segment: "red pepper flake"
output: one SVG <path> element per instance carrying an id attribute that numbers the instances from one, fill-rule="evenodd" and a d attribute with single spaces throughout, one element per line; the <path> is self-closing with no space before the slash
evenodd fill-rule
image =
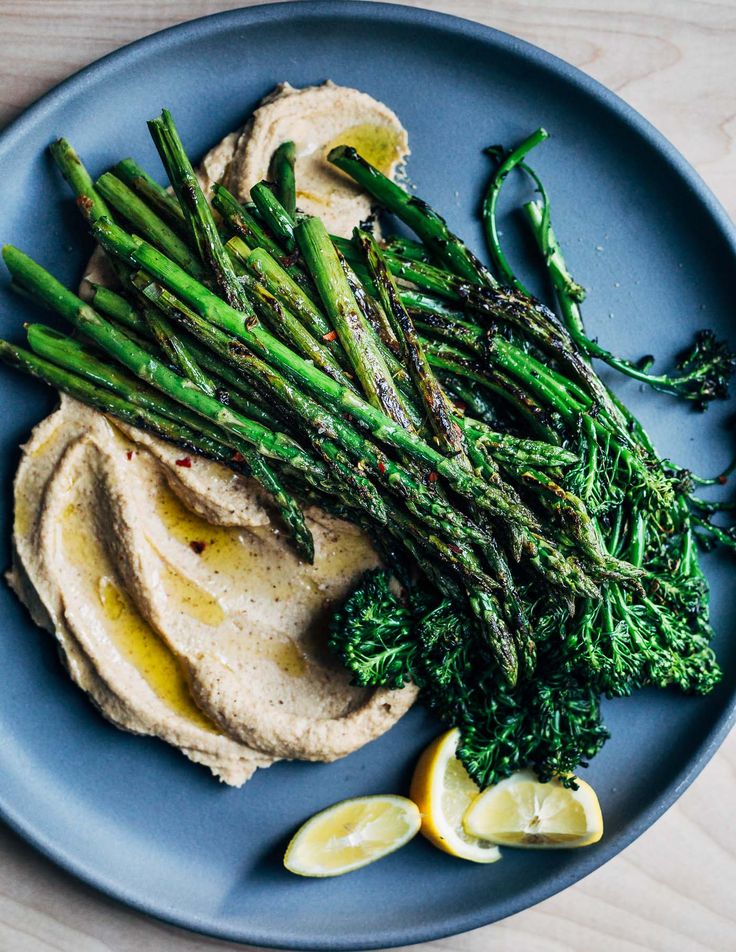
<path id="1" fill-rule="evenodd" d="M 380 460 L 378 462 L 378 469 L 381 474 L 384 474 L 386 470 L 386 467 L 384 463 Z"/>
<path id="2" fill-rule="evenodd" d="M 465 403 L 460 401 L 453 401 L 453 404 L 456 410 L 459 414 L 464 415 L 467 408 Z"/>
<path id="3" fill-rule="evenodd" d="M 206 547 L 207 543 L 203 541 L 196 540 L 192 540 L 189 544 L 191 549 L 197 554 L 201 555 Z"/>
<path id="4" fill-rule="evenodd" d="M 245 458 L 239 451 L 235 451 L 231 457 L 231 461 L 237 463 L 241 463 L 245 462 Z"/>
<path id="5" fill-rule="evenodd" d="M 438 478 L 438 473 L 435 471 L 431 471 L 428 475 L 428 480 L 431 484 L 432 483 L 436 482 Z"/>
<path id="6" fill-rule="evenodd" d="M 725 475 L 720 475 L 718 478 L 718 483 L 721 485 L 725 485 L 728 481 L 728 477 Z"/>
<path id="7" fill-rule="evenodd" d="M 331 330 L 323 335 L 322 338 L 324 341 L 331 342 L 336 340 L 337 334 L 335 330 Z"/>
<path id="8" fill-rule="evenodd" d="M 191 457 L 187 456 L 180 459 L 175 460 L 175 464 L 180 467 L 187 468 L 192 468 L 192 462 Z"/>
<path id="9" fill-rule="evenodd" d="M 457 545 L 453 543 L 448 543 L 448 547 L 450 551 L 456 554 L 460 554 L 461 550 Z"/>
<path id="10" fill-rule="evenodd" d="M 133 455 L 133 451 L 132 450 L 128 450 L 126 453 L 126 457 L 128 461 L 132 460 Z"/>

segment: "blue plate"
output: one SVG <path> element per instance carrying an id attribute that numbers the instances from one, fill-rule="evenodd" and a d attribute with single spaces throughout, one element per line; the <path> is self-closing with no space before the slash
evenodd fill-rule
<path id="1" fill-rule="evenodd" d="M 452 227 L 481 249 L 477 203 L 489 169 L 481 148 L 494 143 L 513 143 L 542 123 L 554 136 L 534 157 L 553 198 L 556 224 L 575 275 L 590 289 L 586 312 L 590 327 L 613 347 L 634 356 L 653 350 L 666 360 L 702 325 L 732 334 L 736 279 L 735 235 L 721 207 L 677 152 L 635 112 L 583 74 L 534 47 L 470 22 L 406 7 L 342 2 L 301 2 L 255 7 L 188 23 L 140 41 L 87 68 L 34 105 L 0 137 L 0 180 L 3 184 L 0 238 L 25 248 L 69 283 L 76 281 L 91 244 L 44 148 L 58 134 L 68 136 L 96 174 L 123 155 L 133 154 L 152 170 L 160 168 L 143 123 L 167 105 L 195 156 L 242 121 L 264 93 L 282 79 L 299 86 L 330 79 L 365 90 L 393 107 L 409 130 L 413 152 L 408 171 L 419 192 L 446 214 Z M 281 764 L 263 772 L 239 791 L 226 788 L 161 742 L 126 735 L 105 723 L 61 670 L 51 638 L 37 630 L 5 586 L 0 591 L 3 631 L 0 641 L 0 808 L 8 823 L 57 863 L 114 897 L 152 915 L 194 930 L 258 945 L 310 949 L 363 949 L 418 942 L 481 926 L 535 903 L 586 875 L 639 835 L 674 801 L 711 756 L 732 722 L 736 678 L 732 562 L 711 556 L 707 560 L 724 682 L 709 698 L 693 699 L 666 692 L 648 692 L 604 706 L 613 737 L 586 773 L 601 798 L 607 831 L 600 844 L 581 851 L 536 853 L 506 851 L 502 863 L 488 867 L 464 863 L 436 851 L 420 838 L 379 864 L 340 879 L 308 881 L 289 876 L 280 865 L 289 834 L 310 814 L 343 797 L 382 791 L 406 792 L 413 761 L 438 727 L 418 708 L 380 741 L 334 765 Z M 700 415 L 618 378 L 615 387 L 638 412 L 663 452 L 703 473 L 718 472 L 731 451 L 722 404 Z M 6 563 L 9 559 L 11 482 L 20 442 L 54 402 L 47 391 L 18 375 L 1 374 L 0 531 Z M 2 334 L 18 338 L 32 311 L 2 286 Z M 513 259 L 530 273 L 532 257 L 510 213 L 503 226 Z"/>

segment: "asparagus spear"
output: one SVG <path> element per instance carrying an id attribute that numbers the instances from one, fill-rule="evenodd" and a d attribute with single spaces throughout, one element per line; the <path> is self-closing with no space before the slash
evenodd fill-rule
<path id="1" fill-rule="evenodd" d="M 149 120 L 148 127 L 183 211 L 189 228 L 190 235 L 200 257 L 212 275 L 216 286 L 230 305 L 252 316 L 253 311 L 239 284 L 221 240 L 210 208 L 179 137 L 171 114 L 165 108 L 158 119 Z"/>
<path id="2" fill-rule="evenodd" d="M 114 167 L 113 171 L 116 176 L 133 190 L 151 208 L 172 227 L 180 233 L 186 233 L 186 226 L 184 213 L 177 199 L 155 180 L 131 158 L 126 158 L 117 163 Z"/>
<path id="3" fill-rule="evenodd" d="M 311 436 L 312 444 L 328 463 L 335 468 L 338 479 L 343 483 L 348 492 L 347 498 L 351 498 L 354 505 L 367 512 L 371 521 L 372 531 L 375 531 L 375 522 L 380 526 L 385 526 L 388 520 L 387 508 L 383 498 L 369 478 L 362 473 L 338 443 L 315 432 Z"/>
<path id="4" fill-rule="evenodd" d="M 472 297 L 472 292 L 476 289 L 476 285 L 456 276 L 430 263 L 414 260 L 407 260 L 400 258 L 393 254 L 387 252 L 386 260 L 394 276 L 405 281 L 410 282 L 423 291 L 432 294 L 436 294 L 452 301 L 463 301 L 463 297 Z"/>
<path id="5" fill-rule="evenodd" d="M 93 221 L 102 216 L 110 217 L 110 211 L 104 200 L 95 189 L 92 179 L 77 153 L 66 139 L 60 138 L 49 146 L 54 161 L 75 195 L 78 207 L 86 220 Z"/>
<path id="6" fill-rule="evenodd" d="M 165 317 L 153 308 L 144 306 L 141 318 L 126 300 L 113 292 L 101 293 L 99 286 L 95 286 L 93 298 L 94 302 L 101 300 L 103 314 L 106 307 L 113 312 L 111 316 L 116 317 L 127 327 L 146 336 L 146 329 L 158 345 L 163 354 L 178 371 L 210 396 L 218 396 L 218 389 L 213 380 L 202 369 L 186 344 L 176 335 Z M 141 294 L 140 282 L 149 283 L 140 273 L 135 273 L 130 276 L 130 284 Z"/>
<path id="7" fill-rule="evenodd" d="M 243 382 L 240 376 L 230 371 L 228 367 L 215 359 L 211 352 L 201 347 L 194 340 L 186 340 L 186 347 L 197 364 L 207 372 L 215 385 L 215 391 L 228 392 L 228 402 L 237 409 L 272 428 L 280 426 L 272 414 L 267 412 L 264 407 L 254 402 L 252 393 L 246 398 L 243 392 Z M 92 300 L 95 309 L 108 316 L 145 338 L 153 338 L 150 326 L 127 300 L 117 293 L 99 285 L 92 285 L 94 292 Z M 136 272 L 130 278 L 139 291 L 143 293 L 152 286 L 152 280 L 141 272 Z M 157 305 L 164 315 L 171 317 L 165 307 L 161 307 L 161 302 L 152 295 L 150 300 Z"/>
<path id="8" fill-rule="evenodd" d="M 258 421 L 272 429 L 286 429 L 284 420 L 279 418 L 272 407 L 268 407 L 252 390 L 247 388 L 241 375 L 233 372 L 231 368 L 217 359 L 212 352 L 201 346 L 190 337 L 187 341 L 187 347 L 202 368 L 210 374 L 219 392 L 218 399 L 232 406 L 241 413 Z M 226 393 L 226 400 L 221 398 Z"/>
<path id="9" fill-rule="evenodd" d="M 410 431 L 413 426 L 404 402 L 397 389 L 371 330 L 359 309 L 346 279 L 335 249 L 322 222 L 317 217 L 301 220 L 295 231 L 300 248 L 332 324 L 369 401 L 402 427 Z"/>
<path id="10" fill-rule="evenodd" d="M 436 257 L 447 264 L 454 273 L 474 284 L 493 286 L 495 281 L 490 273 L 467 248 L 461 240 L 449 230 L 443 218 L 426 203 L 417 197 L 410 195 L 362 158 L 354 148 L 345 145 L 334 148 L 328 155 L 328 160 L 354 179 L 360 187 L 369 193 L 381 204 L 407 224 L 422 240 Z"/>
<path id="11" fill-rule="evenodd" d="M 106 414 L 110 414 L 128 424 L 151 431 L 165 439 L 201 454 L 229 464 L 234 456 L 232 448 L 189 427 L 136 402 L 118 397 L 105 388 L 97 386 L 88 379 L 75 375 L 63 367 L 0 339 L 0 358 L 9 365 L 31 375 L 57 389 Z"/>
<path id="12" fill-rule="evenodd" d="M 106 363 L 82 343 L 42 324 L 30 324 L 27 328 L 28 341 L 31 348 L 38 356 L 46 359 L 97 386 L 107 389 L 141 409 L 183 424 L 192 432 L 198 431 L 207 434 L 208 438 L 217 440 L 224 445 L 228 440 L 228 436 L 220 428 L 134 377 L 114 366 Z M 248 405 L 246 415 L 251 415 L 255 407 Z M 234 452 L 232 445 L 228 452 L 231 457 Z"/>
<path id="13" fill-rule="evenodd" d="M 556 412 L 538 402 L 534 397 L 527 393 L 517 381 L 496 367 L 487 367 L 481 370 L 472 359 L 451 352 L 447 353 L 444 347 L 438 346 L 432 342 L 426 342 L 425 345 L 430 362 L 438 371 L 452 374 L 443 378 L 447 386 L 454 386 L 457 380 L 465 378 L 479 384 L 491 393 L 500 397 L 507 403 L 514 414 L 519 416 L 543 439 L 550 443 L 560 442 L 557 427 L 560 417 Z"/>
<path id="14" fill-rule="evenodd" d="M 427 337 L 437 338 L 468 351 L 473 354 L 484 355 L 488 332 L 479 326 L 461 318 L 452 318 L 436 313 L 426 313 L 419 311 L 414 318 L 417 328 Z"/>
<path id="15" fill-rule="evenodd" d="M 416 258 L 403 258 L 388 250 L 384 250 L 385 260 L 394 276 L 414 284 L 424 292 L 436 294 L 454 301 L 462 301 L 462 294 L 468 283 L 467 280 L 434 265 Z M 375 292 L 375 287 L 353 242 L 347 239 L 332 235 L 332 239 L 340 253 L 355 271 L 365 286 Z"/>
<path id="16" fill-rule="evenodd" d="M 263 283 L 270 293 L 279 298 L 299 319 L 315 338 L 323 341 L 331 350 L 341 352 L 341 345 L 334 338 L 334 331 L 326 317 L 301 287 L 274 257 L 264 247 L 256 247 L 248 254 L 244 261 L 245 266 Z"/>
<path id="17" fill-rule="evenodd" d="M 390 354 L 397 358 L 401 353 L 401 346 L 396 336 L 384 310 L 378 302 L 359 279 L 347 260 L 337 248 L 339 259 L 351 290 L 360 309 L 367 321 L 379 338 L 384 348 L 384 356 L 390 360 Z"/>
<path id="18" fill-rule="evenodd" d="M 92 282 L 87 282 L 92 291 L 91 301 L 96 310 L 122 324 L 137 333 L 145 335 L 150 329 L 145 320 L 140 316 L 132 305 L 121 295 L 105 286 Z"/>
<path id="19" fill-rule="evenodd" d="M 293 218 L 296 212 L 296 193 L 295 172 L 296 150 L 294 141 L 285 141 L 276 149 L 272 158 L 272 169 L 278 197 L 286 212 Z"/>
<path id="20" fill-rule="evenodd" d="M 547 467 L 557 469 L 568 467 L 580 461 L 577 455 L 557 445 L 495 431 L 486 424 L 465 416 L 460 423 L 468 437 L 476 443 L 488 448 L 490 452 L 499 459 L 523 466 Z"/>
<path id="21" fill-rule="evenodd" d="M 278 260 L 283 255 L 283 251 L 276 242 L 272 239 L 255 219 L 237 200 L 226 188 L 218 183 L 214 183 L 213 188 L 212 206 L 220 213 L 231 228 L 252 247 L 262 247 Z"/>
<path id="22" fill-rule="evenodd" d="M 430 262 L 430 257 L 429 252 L 425 245 L 414 240 L 399 236 L 392 236 L 383 243 L 384 250 L 403 258 L 411 260 Z"/>
<path id="23" fill-rule="evenodd" d="M 423 414 L 417 400 L 413 382 L 411 376 L 397 355 L 395 349 L 400 352 L 400 345 L 378 301 L 368 294 L 351 266 L 338 250 L 337 252 L 347 282 L 360 312 L 365 320 L 367 334 L 373 347 L 383 359 L 394 383 L 403 400 L 413 427 L 424 437 L 426 428 Z"/>
<path id="24" fill-rule="evenodd" d="M 401 300 L 405 307 L 412 313 L 417 313 L 441 316 L 453 320 L 463 320 L 463 313 L 450 307 L 445 301 L 432 295 L 419 290 L 401 287 L 400 292 Z"/>
<path id="25" fill-rule="evenodd" d="M 344 369 L 349 365 L 349 361 L 335 332 L 320 310 L 303 290 L 265 249 L 256 248 L 246 257 L 245 262 L 247 268 L 257 275 L 266 288 L 299 318 L 323 346 L 331 350 L 340 366 Z M 412 383 L 403 367 L 390 352 L 382 348 L 381 352 L 387 364 L 390 373 L 406 402 L 407 396 L 407 386 Z M 366 294 L 353 274 L 354 284 L 351 278 L 352 271 L 346 271 L 346 276 L 359 307 L 366 318 L 372 313 L 360 296 Z M 408 404 L 406 408 L 414 426 L 421 425 L 422 419 Z M 396 342 L 392 331 L 388 328 L 391 338 Z M 385 314 L 381 318 L 386 323 Z"/>
<path id="26" fill-rule="evenodd" d="M 124 219 L 135 229 L 191 274 L 201 279 L 204 273 L 201 263 L 182 239 L 143 201 L 124 183 L 108 171 L 97 180 L 96 189 L 118 213 Z"/>
<path id="27" fill-rule="evenodd" d="M 306 359 L 310 360 L 334 380 L 347 388 L 355 389 L 352 379 L 348 376 L 324 341 L 315 339 L 307 328 L 265 286 L 246 272 L 239 277 L 242 286 L 248 293 L 260 317 L 266 320 L 272 331 L 290 345 Z"/>
<path id="28" fill-rule="evenodd" d="M 77 206 L 85 221 L 90 224 L 102 217 L 110 217 L 111 213 L 105 201 L 95 188 L 91 176 L 78 155 L 66 139 L 60 138 L 50 145 L 50 151 L 55 162 L 74 194 Z M 109 257 L 110 265 L 120 281 L 124 281 L 128 270 L 117 258 Z"/>
<path id="29" fill-rule="evenodd" d="M 145 308 L 143 312 L 144 318 L 161 350 L 182 375 L 190 380 L 205 393 L 213 397 L 217 396 L 217 388 L 211 378 L 204 372 L 186 346 L 175 333 L 167 321 L 159 312 L 152 308 Z"/>
<path id="30" fill-rule="evenodd" d="M 294 255 L 284 255 L 280 247 L 255 219 L 246 205 L 241 205 L 222 185 L 214 184 L 212 203 L 236 235 L 227 242 L 228 247 L 245 264 L 252 249 L 262 248 L 281 264 L 290 277 L 299 285 L 307 296 L 315 302 L 318 298 L 308 277 L 300 266 L 294 263 Z"/>
<path id="31" fill-rule="evenodd" d="M 288 213 L 272 190 L 267 182 L 259 182 L 251 188 L 251 197 L 264 222 L 283 247 L 287 254 L 291 254 L 295 250 L 294 222 L 292 216 Z"/>
<path id="32" fill-rule="evenodd" d="M 379 292 L 384 309 L 392 322 L 395 334 L 403 346 L 405 358 L 418 393 L 421 398 L 431 427 L 438 439 L 438 443 L 443 452 L 467 458 L 462 430 L 455 421 L 452 405 L 437 380 L 425 355 L 412 321 L 400 300 L 395 282 L 389 273 L 380 250 L 373 237 L 366 232 L 356 229 L 354 237 L 364 254 Z"/>

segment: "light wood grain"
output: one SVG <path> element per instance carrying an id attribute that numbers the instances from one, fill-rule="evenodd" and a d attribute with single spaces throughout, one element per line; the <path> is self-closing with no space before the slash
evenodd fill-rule
<path id="1" fill-rule="evenodd" d="M 736 734 L 732 734 L 700 777 L 665 817 L 616 859 L 567 891 L 506 921 L 475 932 L 421 946 L 428 952 L 655 952 L 736 952 Z M 695 166 L 733 217 L 736 213 L 734 142 L 736 138 L 736 3 L 704 0 L 580 0 L 424 0 L 410 3 L 471 18 L 527 39 L 574 63 L 618 93 L 654 123 Z M 5 124 L 42 93 L 75 70 L 123 44 L 171 24 L 248 3 L 207 0 L 0 0 L 0 125 Z M 153 922 L 106 899 L 59 871 L 0 825 L 0 952 L 202 952 L 235 948 Z"/>

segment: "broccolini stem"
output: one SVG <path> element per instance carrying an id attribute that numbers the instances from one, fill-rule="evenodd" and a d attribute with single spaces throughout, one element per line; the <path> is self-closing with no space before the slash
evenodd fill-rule
<path id="1" fill-rule="evenodd" d="M 697 335 L 695 345 L 681 360 L 679 367 L 686 372 L 675 375 L 649 373 L 647 369 L 651 364 L 653 358 L 647 357 L 637 364 L 615 355 L 590 338 L 584 333 L 579 301 L 571 289 L 578 287 L 572 279 L 567 269 L 561 248 L 551 225 L 548 202 L 545 195 L 545 202 L 528 202 L 524 207 L 535 238 L 543 254 L 563 317 L 573 339 L 583 353 L 599 359 L 620 372 L 650 386 L 656 390 L 696 402 L 701 408 L 714 399 L 727 397 L 729 381 L 736 367 L 736 356 L 710 332 L 702 331 Z"/>
<path id="2" fill-rule="evenodd" d="M 508 262 L 501 246 L 497 223 L 497 207 L 500 194 L 504 183 L 509 174 L 535 146 L 550 136 L 544 128 L 539 128 L 514 149 L 508 152 L 502 159 L 492 178 L 483 202 L 482 216 L 488 249 L 497 273 L 502 282 L 527 295 L 527 290 L 515 276 Z M 486 150 L 495 153 L 496 150 Z"/>

